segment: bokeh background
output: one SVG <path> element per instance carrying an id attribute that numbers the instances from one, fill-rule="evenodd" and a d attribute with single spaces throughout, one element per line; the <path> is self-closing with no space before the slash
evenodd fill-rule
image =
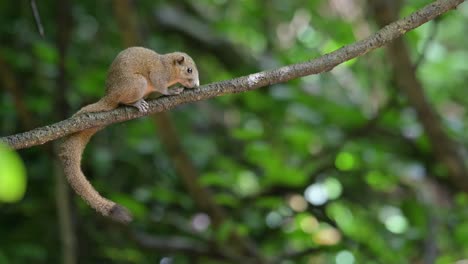
<path id="1" fill-rule="evenodd" d="M 468 177 L 467 170 L 468 120 L 466 106 L 468 102 L 468 4 L 464 3 L 457 9 L 408 33 L 393 45 L 342 64 L 330 72 L 303 78 L 253 91 L 180 106 L 173 111 L 109 126 L 94 136 L 85 153 L 82 167 L 87 176 L 102 194 L 128 207 L 136 219 L 130 226 L 119 226 L 98 215 L 69 189 L 54 150 L 55 142 L 14 152 L 0 148 L 3 193 L 10 191 L 16 202 L 0 202 L 0 263 L 338 263 L 463 263 L 468 256 Z M 142 45 L 162 53 L 184 50 L 197 61 L 202 85 L 315 58 L 370 35 L 384 25 L 410 13 L 431 2 L 427 0 L 391 1 L 387 0 L 243 1 L 210 0 L 190 1 L 97 1 L 43 0 L 36 3 L 44 34 L 42 38 L 29 1 L 0 1 L 0 134 L 6 136 L 66 119 L 82 106 L 98 100 L 103 94 L 107 68 L 118 52 L 128 46 Z M 27 190 L 20 200 L 23 186 L 21 170 L 26 172 Z"/>

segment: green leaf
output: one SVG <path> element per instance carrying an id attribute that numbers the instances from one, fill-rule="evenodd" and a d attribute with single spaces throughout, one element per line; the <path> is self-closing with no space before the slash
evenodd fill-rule
<path id="1" fill-rule="evenodd" d="M 393 190 L 396 186 L 398 179 L 394 176 L 386 174 L 378 170 L 372 170 L 365 175 L 365 179 L 368 185 L 375 189 L 375 190 L 382 191 L 389 191 Z"/>
<path id="2" fill-rule="evenodd" d="M 461 223 L 456 226 L 455 231 L 455 238 L 458 244 L 459 243 L 461 245 L 467 245 L 468 243 L 468 223 L 464 222 L 466 223 Z"/>
<path id="3" fill-rule="evenodd" d="M 232 195 L 224 193 L 218 193 L 214 195 L 214 199 L 216 203 L 223 206 L 236 207 L 239 205 L 239 199 L 235 197 Z"/>
<path id="4" fill-rule="evenodd" d="M 237 174 L 237 179 L 235 187 L 236 192 L 240 195 L 243 196 L 248 196 L 257 193 L 260 189 L 258 178 L 252 171 L 242 171 Z"/>
<path id="5" fill-rule="evenodd" d="M 105 248 L 104 251 L 104 255 L 108 257 L 110 259 L 118 261 L 124 261 L 132 263 L 142 263 L 145 259 L 145 258 L 144 254 L 136 249 L 128 248 L 115 248 L 111 247 L 113 248 Z"/>
<path id="6" fill-rule="evenodd" d="M 55 47 L 49 43 L 44 41 L 40 41 L 35 44 L 34 49 L 35 55 L 38 56 L 41 61 L 49 63 L 54 64 L 58 61 L 58 53 Z"/>
<path id="7" fill-rule="evenodd" d="M 26 188 L 26 172 L 22 161 L 17 153 L 11 150 L 7 147 L 4 144 L 0 143 L 0 201 L 5 202 L 16 202 L 22 199 L 24 195 Z"/>
<path id="8" fill-rule="evenodd" d="M 234 179 L 235 178 L 231 177 L 231 173 L 225 173 L 207 172 L 199 177 L 198 181 L 203 185 L 206 186 L 217 187 L 222 187 L 231 188 L 234 183 Z"/>
<path id="9" fill-rule="evenodd" d="M 236 228 L 236 227 L 235 223 L 229 220 L 225 221 L 225 223 L 224 221 L 218 229 L 216 235 L 216 239 L 221 242 L 227 241 L 227 240 L 232 233 Z"/>
<path id="10" fill-rule="evenodd" d="M 350 152 L 343 151 L 338 154 L 335 161 L 335 165 L 339 170 L 344 171 L 349 171 L 355 169 L 357 166 L 357 159 L 355 155 L 354 155 Z"/>

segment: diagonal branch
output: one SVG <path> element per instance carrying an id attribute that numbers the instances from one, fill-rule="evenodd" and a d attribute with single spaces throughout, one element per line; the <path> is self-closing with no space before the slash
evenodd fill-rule
<path id="1" fill-rule="evenodd" d="M 410 52 L 404 40 L 399 38 L 385 48 L 389 62 L 392 67 L 398 87 L 403 95 L 407 98 L 409 103 L 415 110 L 432 146 L 433 152 L 440 162 L 446 166 L 452 184 L 466 191 L 468 190 L 468 169 L 456 143 L 446 133 L 437 112 L 433 108 L 424 92 L 424 87 L 416 75 L 416 69 L 411 60 Z M 377 14 L 375 19 L 379 25 L 383 25 L 392 20 L 397 14 L 398 9 L 393 6 L 394 2 L 389 0 L 379 1 L 380 5 L 376 6 L 376 0 L 369 1 L 374 8 Z"/>
<path id="2" fill-rule="evenodd" d="M 150 110 L 146 113 L 140 113 L 128 107 L 121 107 L 108 112 L 86 114 L 70 118 L 57 123 L 22 133 L 1 138 L 0 139 L 14 149 L 20 149 L 46 143 L 72 133 L 96 126 L 103 126 L 169 110 L 181 104 L 203 100 L 223 95 L 243 92 L 305 76 L 329 71 L 339 64 L 367 53 L 388 43 L 415 28 L 458 6 L 465 0 L 438 0 L 413 13 L 407 17 L 392 23 L 365 39 L 310 61 L 294 64 L 233 79 L 201 86 L 200 88 L 186 91 L 179 95 L 159 98 L 149 102 Z"/>
<path id="3" fill-rule="evenodd" d="M 221 224 L 224 218 L 222 209 L 215 203 L 209 190 L 200 185 L 197 179 L 198 177 L 197 170 L 188 156 L 184 151 L 179 137 L 174 124 L 169 114 L 164 112 L 157 115 L 153 115 L 154 120 L 158 127 L 159 136 L 161 137 L 161 141 L 171 158 L 176 170 L 180 176 L 184 185 L 195 202 L 200 209 L 205 211 L 212 217 L 214 225 L 217 226 Z M 143 41 L 139 35 L 137 15 L 130 0 L 114 0 L 113 4 L 115 16 L 118 22 L 122 37 L 123 43 L 127 46 L 137 45 Z"/>
<path id="4" fill-rule="evenodd" d="M 31 0 L 30 2 L 34 17 L 39 33 L 40 33 L 41 37 L 44 37 L 44 31 L 41 20 L 40 15 L 38 10 L 37 5 L 35 0 Z"/>
<path id="5" fill-rule="evenodd" d="M 211 243 L 207 244 L 193 238 L 181 236 L 163 237 L 155 236 L 142 232 L 132 230 L 128 230 L 127 232 L 130 238 L 140 247 L 165 254 L 178 253 L 182 253 L 186 255 L 195 257 L 202 256 L 206 258 L 222 260 L 225 263 L 253 263 L 248 261 L 251 259 L 239 256 L 232 253 L 228 247 L 226 250 L 220 251 L 215 247 L 213 247 Z"/>
<path id="6" fill-rule="evenodd" d="M 152 236 L 142 232 L 133 231 L 129 231 L 129 236 L 134 240 L 142 247 L 154 250 L 161 251 L 165 253 L 172 252 L 183 252 L 189 254 L 205 254 L 207 255 L 215 252 L 211 252 L 202 242 L 198 241 L 184 237 L 167 237 L 163 238 Z"/>

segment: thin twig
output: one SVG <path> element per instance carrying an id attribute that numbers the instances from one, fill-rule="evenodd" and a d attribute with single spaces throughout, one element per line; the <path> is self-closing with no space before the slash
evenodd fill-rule
<path id="1" fill-rule="evenodd" d="M 37 5 L 35 0 L 31 0 L 30 2 L 33 13 L 38 30 L 42 38 L 43 36 L 44 38 L 44 30 L 41 21 L 40 15 L 38 11 Z"/>

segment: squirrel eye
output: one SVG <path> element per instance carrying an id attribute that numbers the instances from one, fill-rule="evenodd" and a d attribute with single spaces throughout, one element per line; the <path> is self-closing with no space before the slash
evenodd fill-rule
<path id="1" fill-rule="evenodd" d="M 187 71 L 188 73 L 192 73 L 192 68 L 188 68 Z"/>

